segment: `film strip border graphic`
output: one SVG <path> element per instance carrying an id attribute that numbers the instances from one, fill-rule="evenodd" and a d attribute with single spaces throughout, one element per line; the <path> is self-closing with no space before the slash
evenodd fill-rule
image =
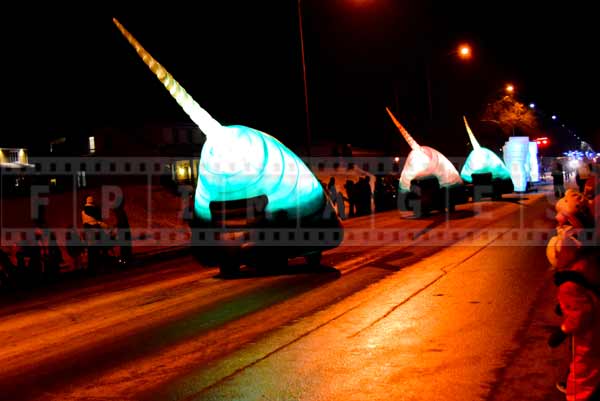
<path id="1" fill-rule="evenodd" d="M 397 228 L 374 229 L 370 228 L 325 229 L 254 229 L 241 231 L 217 229 L 136 229 L 111 235 L 104 231 L 93 229 L 80 230 L 66 229 L 20 229 L 3 229 L 1 238 L 2 246 L 20 245 L 25 246 L 33 246 L 42 235 L 46 240 L 51 232 L 59 245 L 79 246 L 114 246 L 132 244 L 139 246 L 167 247 L 178 246 L 231 246 L 249 242 L 256 246 L 319 246 L 336 245 L 343 239 L 342 246 L 402 246 L 448 246 L 460 241 L 469 246 L 546 246 L 550 238 L 555 235 L 555 229 L 511 228 L 461 229 L 434 229 L 430 230 Z M 583 246 L 598 246 L 600 238 L 594 230 L 583 230 L 578 237 Z"/>
<path id="2" fill-rule="evenodd" d="M 29 157 L 29 163 L 18 168 L 14 166 L 10 168 L 4 167 L 0 169 L 3 175 L 20 175 L 24 174 L 53 175 L 72 175 L 82 171 L 89 175 L 161 175 L 170 174 L 168 169 L 175 161 L 188 161 L 195 162 L 199 160 L 199 155 L 190 154 L 167 157 L 105 157 L 97 156 L 75 157 Z M 314 157 L 301 159 L 315 172 L 332 169 L 351 170 L 355 167 L 372 174 L 400 173 L 407 157 L 371 157 L 346 158 L 340 157 Z M 252 166 L 234 160 L 226 163 L 228 170 L 249 171 L 253 170 Z M 465 161 L 466 157 L 447 157 L 459 171 Z M 279 173 L 282 166 L 274 163 L 272 167 L 274 173 Z M 217 163 L 213 167 L 216 171 L 221 166 Z M 555 158 L 543 158 L 550 160 Z"/>

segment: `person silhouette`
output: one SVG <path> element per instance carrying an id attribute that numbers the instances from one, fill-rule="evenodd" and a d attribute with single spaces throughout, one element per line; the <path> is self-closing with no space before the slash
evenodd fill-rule
<path id="1" fill-rule="evenodd" d="M 119 245 L 119 263 L 123 265 L 130 263 L 132 257 L 131 232 L 130 226 L 127 214 L 125 210 L 125 197 L 121 196 L 115 209 L 112 209 L 116 219 L 117 238 Z"/>
<path id="2" fill-rule="evenodd" d="M 564 174 L 563 167 L 561 163 L 557 162 L 553 170 L 552 169 L 553 187 L 556 199 L 563 197 L 565 193 L 564 180 Z"/>
<path id="3" fill-rule="evenodd" d="M 335 178 L 331 177 L 327 185 L 327 190 L 329 194 L 333 204 L 336 206 L 337 198 L 337 191 L 335 185 Z"/>

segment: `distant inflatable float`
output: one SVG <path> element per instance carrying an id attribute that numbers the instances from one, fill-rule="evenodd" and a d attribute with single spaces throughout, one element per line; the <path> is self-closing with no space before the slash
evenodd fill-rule
<path id="1" fill-rule="evenodd" d="M 395 117 L 390 110 L 386 108 L 388 114 L 404 138 L 412 149 L 408 156 L 400 177 L 400 189 L 403 191 L 410 191 L 412 180 L 433 176 L 438 179 L 440 187 L 447 187 L 463 184 L 458 172 L 452 163 L 442 154 L 438 151 L 430 147 L 419 145 L 402 125 Z"/>
<path id="2" fill-rule="evenodd" d="M 468 156 L 461 170 L 461 178 L 468 183 L 473 183 L 472 175 L 490 173 L 493 180 L 510 180 L 511 176 L 503 161 L 492 151 L 480 145 L 474 135 L 467 121 L 466 117 L 463 116 L 464 123 L 473 148 L 471 152 Z"/>

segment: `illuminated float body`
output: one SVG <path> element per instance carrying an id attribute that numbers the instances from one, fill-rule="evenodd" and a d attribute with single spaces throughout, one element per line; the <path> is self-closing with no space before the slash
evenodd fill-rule
<path id="1" fill-rule="evenodd" d="M 472 174 L 476 174 L 491 173 L 493 179 L 510 179 L 510 173 L 501 159 L 493 152 L 487 148 L 481 147 L 469 126 L 465 117 L 463 117 L 466 129 L 470 139 L 473 149 L 467 158 L 461 170 L 461 177 L 465 182 L 472 183 Z"/>
<path id="2" fill-rule="evenodd" d="M 505 143 L 504 150 L 504 161 L 510 173 L 515 192 L 525 192 L 527 189 L 527 184 L 530 180 L 529 173 L 530 166 L 529 155 L 529 138 L 521 136 L 513 136 Z"/>
<path id="3" fill-rule="evenodd" d="M 440 152 L 430 147 L 419 145 L 395 117 L 387 107 L 386 109 L 390 117 L 404 138 L 412 149 L 407 158 L 400 177 L 399 183 L 400 191 L 414 195 L 416 190 L 422 192 L 424 186 L 431 187 L 433 196 L 438 198 L 432 200 L 433 208 L 447 207 L 452 211 L 454 204 L 464 202 L 464 185 L 454 165 Z M 410 202 L 411 195 L 403 198 Z M 406 206 L 407 210 L 413 207 Z"/>
<path id="4" fill-rule="evenodd" d="M 261 131 L 241 125 L 223 126 L 206 112 L 185 90 L 139 43 L 117 20 L 112 19 L 117 27 L 190 118 L 194 121 L 206 136 L 206 141 L 202 149 L 198 169 L 198 178 L 194 202 L 194 227 L 219 228 L 237 241 L 228 242 L 224 245 L 238 244 L 245 249 L 257 248 L 247 241 L 240 242 L 237 233 L 247 239 L 250 230 L 275 228 L 291 230 L 301 229 L 302 238 L 308 241 L 304 244 L 298 239 L 293 242 L 292 247 L 285 247 L 287 254 L 281 257 L 305 255 L 313 261 L 320 256 L 320 251 L 338 246 L 342 238 L 341 223 L 319 181 L 300 158 L 275 138 Z M 240 258 L 238 246 L 211 247 L 216 251 L 223 271 L 223 263 L 227 263 L 229 271 L 236 269 L 243 260 L 220 260 L 224 255 L 228 257 L 233 253 Z M 311 241 L 315 228 L 337 229 L 329 240 Z M 276 251 L 268 251 L 272 259 L 283 247 L 277 247 Z M 319 245 L 310 245 L 316 241 Z M 206 248 L 199 252 L 206 253 Z M 216 235 L 220 238 L 228 236 Z"/>
<path id="5" fill-rule="evenodd" d="M 461 170 L 461 177 L 465 182 L 473 184 L 473 199 L 477 201 L 483 196 L 490 196 L 495 199 L 500 199 L 504 193 L 512 193 L 514 189 L 510 173 L 501 159 L 495 153 L 488 149 L 480 146 L 471 129 L 465 117 L 463 116 L 464 123 L 472 145 L 473 149 L 467 158 Z"/>
<path id="6" fill-rule="evenodd" d="M 529 169 L 530 181 L 534 183 L 540 181 L 539 167 L 538 156 L 538 145 L 536 141 L 529 141 Z"/>

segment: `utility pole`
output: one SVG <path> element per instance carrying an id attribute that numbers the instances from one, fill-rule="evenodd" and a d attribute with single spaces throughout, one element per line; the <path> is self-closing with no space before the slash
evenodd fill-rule
<path id="1" fill-rule="evenodd" d="M 311 158 L 311 132 L 310 128 L 309 107 L 308 99 L 307 80 L 306 67 L 304 46 L 303 29 L 301 2 L 301 0 L 298 0 L 297 4 L 298 4 L 299 31 L 301 49 L 301 55 L 303 74 L 304 95 L 305 99 L 305 105 L 306 127 L 306 138 L 307 156 Z"/>

